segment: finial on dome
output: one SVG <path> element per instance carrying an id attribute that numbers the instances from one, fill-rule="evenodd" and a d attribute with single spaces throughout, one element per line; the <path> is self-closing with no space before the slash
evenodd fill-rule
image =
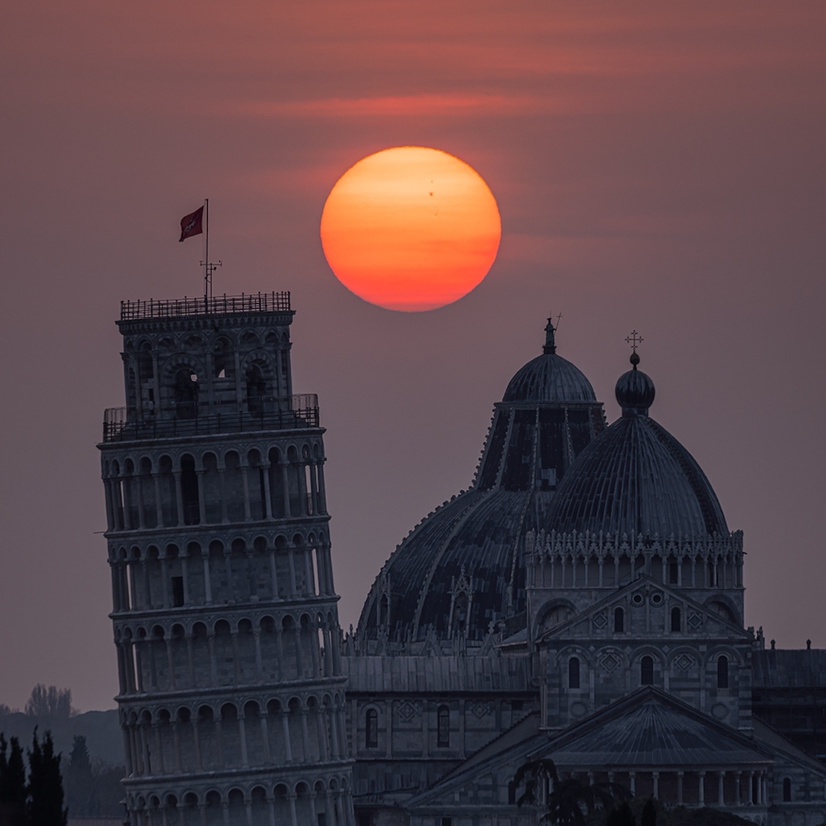
<path id="1" fill-rule="evenodd" d="M 641 359 L 636 351 L 638 346 L 644 340 L 635 329 L 625 340 L 632 346 L 632 353 L 629 359 L 633 369 L 621 376 L 616 385 L 615 392 L 617 400 L 623 411 L 623 416 L 648 415 L 648 409 L 653 402 L 655 395 L 655 389 L 652 380 L 644 373 L 637 370 Z"/>
<path id="2" fill-rule="evenodd" d="M 624 339 L 626 342 L 631 344 L 632 348 L 632 354 L 630 358 L 630 362 L 633 366 L 633 370 L 637 370 L 637 366 L 640 362 L 640 358 L 636 351 L 639 344 L 644 341 L 635 328 L 630 335 Z"/>
<path id="3" fill-rule="evenodd" d="M 555 341 L 555 331 L 556 329 L 553 323 L 552 317 L 549 317 L 545 328 L 546 336 L 545 344 L 543 348 L 543 354 L 555 354 L 556 350 Z M 557 327 L 562 316 L 561 313 L 557 317 Z"/>

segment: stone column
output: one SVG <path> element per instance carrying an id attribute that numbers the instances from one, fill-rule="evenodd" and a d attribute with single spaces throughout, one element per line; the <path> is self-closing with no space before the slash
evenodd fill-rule
<path id="1" fill-rule="evenodd" d="M 256 625 L 253 628 L 253 635 L 254 641 L 257 677 L 259 681 L 263 679 L 263 661 L 261 648 L 260 631 L 260 627 Z"/>
<path id="2" fill-rule="evenodd" d="M 174 659 L 172 643 L 172 638 L 168 636 L 165 640 L 167 656 L 167 660 L 169 673 L 169 688 L 174 691 L 176 689 L 174 669 Z"/>
<path id="3" fill-rule="evenodd" d="M 698 797 L 698 801 L 702 807 L 705 802 L 705 795 L 704 784 L 706 771 L 700 771 L 699 774 Z"/>
<path id="4" fill-rule="evenodd" d="M 201 553 L 202 557 L 203 570 L 205 589 L 205 600 L 207 605 L 211 605 L 213 601 L 211 581 L 209 551 L 208 549 L 202 549 Z"/>
<path id="5" fill-rule="evenodd" d="M 177 515 L 177 523 L 178 527 L 183 527 L 184 525 L 183 499 L 181 481 L 181 470 L 172 470 L 175 484 Z"/>
<path id="6" fill-rule="evenodd" d="M 296 807 L 296 794 L 291 792 L 287 795 L 289 803 L 290 808 L 291 822 L 291 826 L 298 826 Z"/>
<path id="7" fill-rule="evenodd" d="M 246 736 L 245 715 L 243 710 L 241 710 L 237 717 L 241 754 L 242 766 L 245 768 L 249 767 L 247 740 Z"/>
<path id="8" fill-rule="evenodd" d="M 289 488 L 288 469 L 289 461 L 283 456 L 279 462 L 279 466 L 281 470 L 284 516 L 288 518 L 291 517 L 291 509 L 289 493 Z"/>
<path id="9" fill-rule="evenodd" d="M 273 519 L 269 472 L 270 465 L 268 461 L 262 461 L 263 476 L 264 484 L 264 515 L 265 519 L 269 520 Z"/>
<path id="10" fill-rule="evenodd" d="M 307 708 L 303 707 L 299 709 L 299 713 L 301 721 L 302 743 L 302 761 L 306 763 L 312 761 L 309 752 L 309 738 L 307 718 L 308 713 Z"/>
<path id="11" fill-rule="evenodd" d="M 750 770 L 747 774 L 747 800 L 746 805 L 749 806 L 753 805 L 754 799 L 754 788 L 753 784 L 754 772 Z"/>
<path id="12" fill-rule="evenodd" d="M 235 603 L 234 583 L 232 573 L 231 557 L 232 553 L 231 547 L 229 547 L 224 549 L 224 559 L 225 573 L 227 578 L 228 598 L 229 603 Z"/>
<path id="13" fill-rule="evenodd" d="M 636 773 L 632 771 L 633 772 L 629 772 L 629 780 L 630 790 L 632 797 L 636 797 Z"/>
<path id="14" fill-rule="evenodd" d="M 259 709 L 259 721 L 264 748 L 264 754 L 267 762 L 271 761 L 271 752 L 270 748 L 266 708 L 262 709 Z"/>
<path id="15" fill-rule="evenodd" d="M 657 771 L 652 772 L 653 780 L 653 798 L 659 798 L 659 772 Z"/>
<path id="16" fill-rule="evenodd" d="M 275 549 L 271 547 L 268 551 L 270 566 L 272 597 L 273 601 L 279 601 L 279 597 L 277 569 L 275 553 Z"/>
<path id="17" fill-rule="evenodd" d="M 157 773 L 161 774 L 165 774 L 166 771 L 164 761 L 160 727 L 157 721 L 153 723 L 153 727 L 155 736 L 155 743 L 158 767 Z"/>
<path id="18" fill-rule="evenodd" d="M 293 759 L 290 736 L 289 720 L 288 717 L 289 712 L 282 709 L 281 713 L 282 727 L 282 731 L 285 748 L 286 763 L 292 763 Z"/>
<path id="19" fill-rule="evenodd" d="M 677 801 L 678 805 L 683 805 L 683 789 L 684 771 L 677 771 Z"/>
<path id="20" fill-rule="evenodd" d="M 722 807 L 725 805 L 724 796 L 724 791 L 725 771 L 719 771 L 718 774 L 718 805 Z"/>

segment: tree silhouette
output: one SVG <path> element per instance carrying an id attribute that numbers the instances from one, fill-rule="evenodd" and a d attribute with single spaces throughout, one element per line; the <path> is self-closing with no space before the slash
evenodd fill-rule
<path id="1" fill-rule="evenodd" d="M 559 826 L 587 826 L 587 817 L 598 807 L 607 808 L 613 805 L 617 798 L 631 797 L 625 788 L 615 783 L 584 783 L 576 778 L 560 779 L 554 762 L 550 758 L 526 762 L 514 775 L 513 786 L 517 789 L 524 786 L 524 791 L 516 800 L 518 806 L 528 805 L 546 808 L 538 823 Z"/>
<path id="2" fill-rule="evenodd" d="M 96 799 L 96 785 L 94 773 L 87 746 L 85 736 L 75 734 L 68 764 L 66 768 L 65 784 L 66 802 L 69 810 L 73 817 L 80 816 L 96 816 L 100 814 L 98 803 Z"/>
<path id="3" fill-rule="evenodd" d="M 69 809 L 63 808 L 64 794 L 60 769 L 60 754 L 55 754 L 51 733 L 47 731 L 41 744 L 38 740 L 37 727 L 35 727 L 32 748 L 28 751 L 29 771 L 27 818 L 29 826 L 66 826 Z"/>
<path id="4" fill-rule="evenodd" d="M 649 798 L 646 802 L 641 813 L 640 826 L 657 826 L 657 815 L 653 798 Z"/>
<path id="5" fill-rule="evenodd" d="M 10 741 L 11 750 L 8 754 L 8 745 L 3 734 L 0 734 L 0 821 L 7 823 L 11 826 L 17 826 L 25 823 L 26 787 L 25 767 L 23 756 L 23 750 L 16 737 L 12 737 Z"/>
<path id="6" fill-rule="evenodd" d="M 614 806 L 609 812 L 606 821 L 606 826 L 636 826 L 635 818 L 632 809 L 627 801 L 622 801 Z"/>
<path id="7" fill-rule="evenodd" d="M 72 715 L 71 698 L 71 691 L 67 689 L 59 689 L 55 686 L 46 687 L 42 684 L 37 684 L 33 689 L 30 697 L 25 706 L 25 713 L 29 716 L 58 720 L 68 719 Z"/>

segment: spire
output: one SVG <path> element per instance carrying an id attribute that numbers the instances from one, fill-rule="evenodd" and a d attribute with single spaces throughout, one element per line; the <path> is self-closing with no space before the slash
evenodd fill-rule
<path id="1" fill-rule="evenodd" d="M 545 328 L 546 337 L 545 344 L 543 348 L 543 354 L 555 354 L 556 350 L 554 333 L 556 332 L 551 317 L 547 318 L 547 324 Z"/>

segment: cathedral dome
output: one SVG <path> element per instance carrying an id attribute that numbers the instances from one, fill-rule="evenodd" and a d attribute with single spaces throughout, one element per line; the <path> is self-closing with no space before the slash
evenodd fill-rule
<path id="1" fill-rule="evenodd" d="M 553 324 L 548 323 L 544 353 L 524 366 L 510 382 L 503 401 L 495 405 L 493 419 L 473 485 L 426 517 L 397 548 L 380 572 L 364 605 L 359 624 L 360 639 L 408 646 L 458 637 L 481 643 L 498 620 L 524 621 L 526 605 L 524 543 L 525 533 L 541 529 L 558 484 L 575 458 L 604 427 L 602 405 L 596 401 L 590 383 L 576 367 L 555 353 Z"/>
<path id="2" fill-rule="evenodd" d="M 503 402 L 534 402 L 543 403 L 566 402 L 595 402 L 596 398 L 591 384 L 582 372 L 570 362 L 556 354 L 553 326 L 549 318 L 546 328 L 546 341 L 542 354 L 524 365 L 513 377 L 508 385 L 503 398 Z"/>
<path id="3" fill-rule="evenodd" d="M 654 384 L 648 376 L 637 370 L 638 356 L 632 357 L 633 369 L 620 378 L 616 387 L 617 400 L 622 406 L 622 416 L 589 445 L 571 466 L 550 508 L 546 529 L 562 533 L 586 531 L 664 537 L 726 535 L 728 530 L 720 504 L 705 474 L 687 450 L 664 428 L 647 415 L 655 395 Z"/>

